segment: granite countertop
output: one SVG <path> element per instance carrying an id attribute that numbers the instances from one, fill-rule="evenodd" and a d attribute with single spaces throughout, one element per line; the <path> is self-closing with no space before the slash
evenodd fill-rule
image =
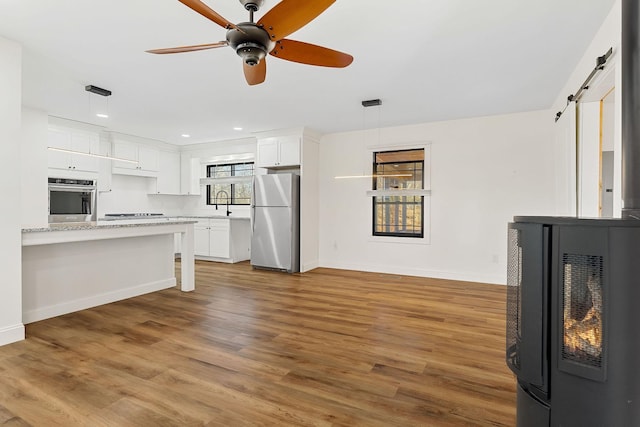
<path id="1" fill-rule="evenodd" d="M 224 215 L 179 215 L 181 216 L 169 217 L 172 218 L 186 218 L 207 219 L 221 219 L 242 220 L 248 220 L 251 218 L 247 217 L 228 216 Z"/>
<path id="2" fill-rule="evenodd" d="M 129 217 L 118 217 L 100 218 L 97 222 L 85 223 L 60 223 L 52 224 L 47 227 L 21 229 L 23 233 L 82 230 L 92 230 L 106 228 L 133 227 L 139 227 L 159 225 L 180 224 L 196 223 L 198 219 L 220 219 L 243 220 L 250 220 L 250 217 L 237 217 L 222 215 L 178 215 L 180 216 L 144 217 L 139 217 L 135 218 Z"/>
<path id="3" fill-rule="evenodd" d="M 243 220 L 249 220 L 249 217 L 227 216 L 222 214 L 220 215 L 173 215 L 161 216 L 139 217 L 116 217 L 100 218 L 99 221 L 109 222 L 118 221 L 145 221 L 149 220 L 159 222 L 173 221 L 178 220 L 183 218 L 204 219 L 220 219 Z"/>
<path id="4" fill-rule="evenodd" d="M 22 229 L 22 233 L 43 232 L 68 231 L 83 230 L 91 230 L 112 228 L 133 227 L 140 227 L 162 225 L 187 224 L 193 224 L 198 221 L 184 220 L 180 220 L 172 217 L 160 219 L 152 220 L 118 220 L 120 221 L 108 220 L 104 221 L 100 220 L 96 222 L 86 223 L 62 223 L 52 224 L 47 227 Z M 187 217 L 179 217 L 183 218 Z"/>

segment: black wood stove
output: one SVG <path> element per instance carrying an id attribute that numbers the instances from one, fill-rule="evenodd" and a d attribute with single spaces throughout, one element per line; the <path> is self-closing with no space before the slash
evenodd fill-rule
<path id="1" fill-rule="evenodd" d="M 517 217 L 509 224 L 506 363 L 517 376 L 517 427 L 597 427 L 640 426 L 640 30 L 640 0 L 622 0 L 622 219 L 592 219 L 541 217 Z"/>
<path id="2" fill-rule="evenodd" d="M 518 377 L 517 427 L 568 426 L 640 426 L 640 221 L 619 219 L 590 220 L 569 218 L 518 217 L 509 226 L 509 257 L 507 319 L 507 364 Z"/>

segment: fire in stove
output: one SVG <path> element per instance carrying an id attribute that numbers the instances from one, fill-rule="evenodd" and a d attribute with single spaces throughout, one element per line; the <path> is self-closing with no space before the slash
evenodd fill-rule
<path id="1" fill-rule="evenodd" d="M 598 364 L 602 353 L 602 287 L 601 262 L 598 258 L 578 255 L 565 255 L 564 274 L 564 307 L 563 314 L 564 320 L 563 357 L 567 359 Z"/>

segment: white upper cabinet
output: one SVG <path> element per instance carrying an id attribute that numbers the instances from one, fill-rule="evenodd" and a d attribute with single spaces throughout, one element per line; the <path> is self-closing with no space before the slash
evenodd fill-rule
<path id="1" fill-rule="evenodd" d="M 181 190 L 180 181 L 180 152 L 159 151 L 159 167 L 156 185 L 156 194 L 179 195 Z"/>
<path id="2" fill-rule="evenodd" d="M 257 162 L 259 167 L 269 167 L 276 166 L 279 161 L 279 146 L 276 138 L 266 138 L 258 140 L 257 149 Z"/>
<path id="3" fill-rule="evenodd" d="M 279 146 L 279 153 L 280 157 L 279 162 L 279 166 L 298 166 L 301 164 L 300 157 L 300 138 L 296 136 L 289 136 L 291 137 L 278 138 Z"/>
<path id="4" fill-rule="evenodd" d="M 132 143 L 120 141 L 113 142 L 113 156 L 117 158 L 125 159 L 134 161 L 138 161 L 138 149 L 137 145 Z M 118 173 L 115 169 L 123 169 L 138 170 L 138 164 L 134 163 L 115 161 L 113 162 L 114 173 Z"/>
<path id="5" fill-rule="evenodd" d="M 181 153 L 180 174 L 180 193 L 184 195 L 200 195 L 201 193 L 200 179 L 201 169 L 200 159 L 194 157 L 189 153 L 185 153 Z"/>
<path id="6" fill-rule="evenodd" d="M 285 136 L 283 137 L 272 137 L 259 139 L 257 145 L 257 163 L 258 167 L 267 168 L 272 168 L 295 167 L 300 165 L 300 136 Z"/>
<path id="7" fill-rule="evenodd" d="M 145 171 L 156 172 L 159 170 L 159 160 L 160 154 L 158 150 L 148 147 L 141 145 L 138 148 L 138 166 L 139 170 Z"/>
<path id="8" fill-rule="evenodd" d="M 94 154 L 100 154 L 99 136 L 96 134 L 60 128 L 48 128 L 48 146 L 54 148 L 71 151 L 79 153 Z M 98 158 L 84 155 L 58 151 L 48 150 L 48 167 L 51 169 L 82 172 L 98 173 L 100 164 Z"/>
<path id="9" fill-rule="evenodd" d="M 113 144 L 113 156 L 117 158 L 137 161 L 137 163 L 124 162 L 116 160 L 113 161 L 113 174 L 119 174 L 155 177 L 158 175 L 159 163 L 159 150 L 150 147 L 145 145 L 123 140 L 115 140 Z"/>

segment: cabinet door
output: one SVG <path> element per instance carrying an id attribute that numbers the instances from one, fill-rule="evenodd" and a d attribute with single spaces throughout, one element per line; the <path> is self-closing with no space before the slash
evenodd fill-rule
<path id="1" fill-rule="evenodd" d="M 67 150 L 71 150 L 71 133 L 55 129 L 48 129 L 48 138 L 47 142 L 49 147 L 58 148 Z M 52 150 L 48 150 L 47 154 L 48 158 L 48 167 L 58 169 L 71 169 L 71 154 Z"/>
<path id="2" fill-rule="evenodd" d="M 112 191 L 112 161 L 108 159 L 99 159 L 98 184 L 98 192 L 108 192 Z M 104 139 L 99 140 L 99 154 L 109 156 L 111 156 L 112 149 L 110 140 Z"/>
<path id="3" fill-rule="evenodd" d="M 279 162 L 278 149 L 278 140 L 275 138 L 266 138 L 258 140 L 257 149 L 257 166 L 265 168 L 278 166 Z"/>
<path id="4" fill-rule="evenodd" d="M 143 146 L 142 145 L 138 147 L 138 169 L 145 171 L 158 172 L 159 156 L 159 151 L 152 148 Z"/>
<path id="5" fill-rule="evenodd" d="M 203 225 L 204 222 L 201 221 L 194 225 L 194 254 L 202 256 L 210 256 L 210 242 L 209 229 L 208 225 Z"/>
<path id="6" fill-rule="evenodd" d="M 99 141 L 97 135 L 82 134 L 78 133 L 73 133 L 71 136 L 71 149 L 78 152 L 95 154 L 99 154 Z M 81 155 L 71 155 L 72 163 L 72 169 L 80 171 L 91 172 L 97 173 L 99 170 L 99 158 Z"/>
<path id="7" fill-rule="evenodd" d="M 113 153 L 114 157 L 124 159 L 137 161 L 137 147 L 135 144 L 123 141 L 115 141 L 113 144 Z M 139 167 L 136 163 L 122 162 L 115 160 L 113 162 L 113 167 L 118 168 L 135 170 Z"/>
<path id="8" fill-rule="evenodd" d="M 230 235 L 229 220 L 211 220 L 215 221 L 210 228 L 210 255 L 213 257 L 226 258 L 230 258 Z"/>
<path id="9" fill-rule="evenodd" d="M 157 194 L 180 194 L 180 154 L 176 152 L 159 151 L 159 167 L 157 179 Z"/>
<path id="10" fill-rule="evenodd" d="M 279 159 L 278 166 L 300 166 L 300 141 L 299 137 L 295 136 L 289 136 L 289 137 L 278 138 L 279 148 Z"/>
<path id="11" fill-rule="evenodd" d="M 181 153 L 180 176 L 180 193 L 184 195 L 200 195 L 201 187 L 199 182 L 200 176 L 200 158 L 191 158 L 191 154 L 187 153 Z"/>

